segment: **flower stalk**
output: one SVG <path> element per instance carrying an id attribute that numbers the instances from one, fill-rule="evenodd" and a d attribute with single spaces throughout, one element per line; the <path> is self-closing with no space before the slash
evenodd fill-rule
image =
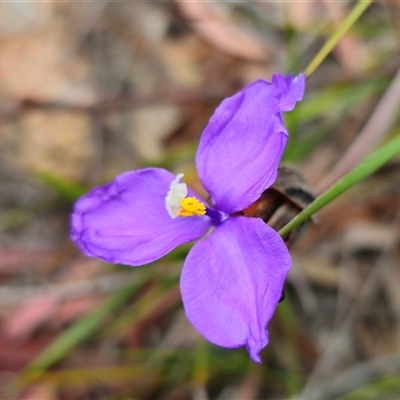
<path id="1" fill-rule="evenodd" d="M 341 39 L 344 35 L 354 24 L 369 6 L 372 4 L 373 0 L 359 0 L 352 10 L 346 18 L 342 23 L 335 31 L 325 44 L 320 50 L 314 57 L 306 68 L 304 74 L 308 77 L 314 72 L 325 59 Z"/>

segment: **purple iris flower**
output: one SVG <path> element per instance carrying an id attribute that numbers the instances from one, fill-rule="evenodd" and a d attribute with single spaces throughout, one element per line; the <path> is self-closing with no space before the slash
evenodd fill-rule
<path id="1" fill-rule="evenodd" d="M 183 174 L 174 175 L 165 169 L 149 168 L 123 173 L 107 185 L 95 188 L 76 203 L 72 219 L 72 238 L 86 255 L 98 257 L 110 262 L 138 266 L 155 261 L 179 245 L 202 238 L 191 249 L 184 264 L 180 284 L 186 315 L 199 332 L 212 343 L 229 348 L 245 346 L 254 362 L 262 362 L 259 353 L 268 341 L 267 325 L 275 310 L 281 295 L 285 277 L 291 266 L 291 259 L 285 244 L 278 234 L 260 218 L 248 218 L 237 214 L 260 198 L 261 194 L 275 182 L 278 167 L 288 136 L 282 117 L 282 112 L 291 111 L 304 94 L 304 75 L 286 77 L 276 74 L 270 82 L 259 80 L 247 86 L 237 94 L 224 100 L 214 113 L 201 137 L 196 159 L 198 175 L 213 204 L 209 204 L 181 181 Z"/>

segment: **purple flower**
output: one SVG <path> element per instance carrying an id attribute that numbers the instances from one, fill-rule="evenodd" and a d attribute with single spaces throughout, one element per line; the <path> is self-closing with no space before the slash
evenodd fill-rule
<path id="1" fill-rule="evenodd" d="M 292 110 L 304 93 L 304 77 L 274 75 L 271 83 L 261 80 L 254 82 L 235 95 L 223 101 L 210 120 L 201 137 L 196 160 L 199 178 L 212 199 L 212 206 L 181 182 L 183 174 L 176 176 L 164 169 L 150 168 L 123 173 L 107 185 L 95 188 L 76 203 L 72 219 L 72 238 L 86 255 L 99 257 L 110 262 L 139 266 L 157 260 L 179 245 L 201 238 L 211 231 L 204 239 L 198 241 L 189 252 L 181 276 L 181 291 L 187 317 L 204 337 L 217 345 L 233 348 L 245 345 L 253 361 L 261 362 L 259 354 L 268 341 L 267 325 L 273 314 L 280 298 L 285 277 L 291 265 L 290 255 L 281 237 L 259 218 L 247 218 L 236 214 L 255 202 L 276 179 L 278 165 L 285 147 L 288 135 L 282 119 L 282 112 Z"/>

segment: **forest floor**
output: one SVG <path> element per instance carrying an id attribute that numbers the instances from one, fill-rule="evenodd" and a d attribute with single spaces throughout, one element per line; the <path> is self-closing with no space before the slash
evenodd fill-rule
<path id="1" fill-rule="evenodd" d="M 85 257 L 69 238 L 71 210 L 76 199 L 92 187 L 111 181 L 118 173 L 153 165 L 184 173 L 193 188 L 200 187 L 193 164 L 199 137 L 216 107 L 222 100 L 256 79 L 271 79 L 272 73 L 300 73 L 348 14 L 355 2 L 187 2 L 181 0 L 160 2 L 0 2 L 0 320 L 0 398 L 28 400 L 132 399 L 189 400 L 322 399 L 400 399 L 400 158 L 395 159 L 320 211 L 309 225 L 307 232 L 290 248 L 294 264 L 285 284 L 286 295 L 269 325 L 269 344 L 262 353 L 263 365 L 254 364 L 244 349 L 225 349 L 209 344 L 195 331 L 184 315 L 179 288 L 180 271 L 189 246 L 185 246 L 148 267 L 130 268 Z M 304 99 L 285 119 L 291 137 L 283 160 L 301 170 L 316 195 L 328 188 L 349 147 L 367 128 L 389 137 L 399 131 L 400 5 L 395 1 L 374 2 L 307 81 Z M 360 143 L 350 157 L 356 164 L 372 150 Z"/>

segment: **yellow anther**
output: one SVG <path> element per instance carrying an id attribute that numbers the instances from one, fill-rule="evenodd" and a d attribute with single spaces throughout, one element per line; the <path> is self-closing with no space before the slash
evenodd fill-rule
<path id="1" fill-rule="evenodd" d="M 179 216 L 193 216 L 195 215 L 200 216 L 205 215 L 206 211 L 205 205 L 195 198 L 193 197 L 186 197 L 180 201 L 180 205 L 183 209 L 179 212 Z"/>

